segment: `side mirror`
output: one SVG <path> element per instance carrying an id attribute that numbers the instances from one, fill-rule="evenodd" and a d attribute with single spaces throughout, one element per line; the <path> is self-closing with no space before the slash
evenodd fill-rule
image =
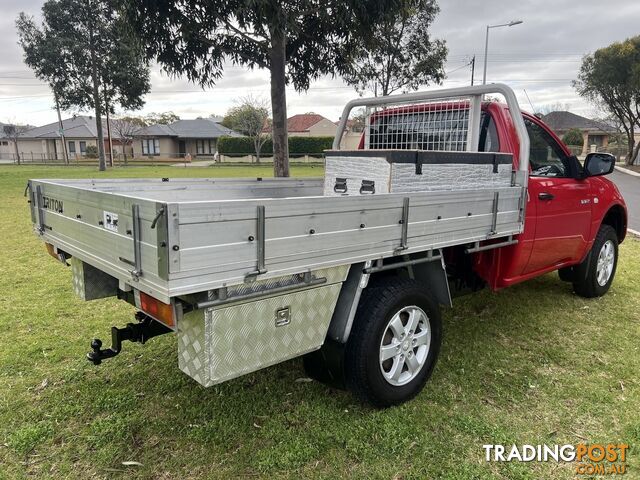
<path id="1" fill-rule="evenodd" d="M 608 153 L 589 153 L 586 157 L 584 164 L 584 171 L 587 177 L 606 175 L 610 174 L 615 168 L 616 157 Z"/>

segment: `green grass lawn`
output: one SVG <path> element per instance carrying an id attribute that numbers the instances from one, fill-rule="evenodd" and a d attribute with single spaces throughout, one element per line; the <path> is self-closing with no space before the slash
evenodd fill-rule
<path id="1" fill-rule="evenodd" d="M 0 166 L 0 478 L 231 478 L 251 476 L 270 478 L 501 478 L 518 479 L 575 478 L 571 465 L 550 463 L 485 463 L 482 444 L 543 444 L 591 442 L 624 442 L 630 444 L 627 479 L 640 478 L 640 242 L 629 237 L 622 246 L 616 281 L 608 295 L 595 301 L 579 298 L 553 274 L 495 294 L 488 291 L 456 299 L 454 308 L 444 311 L 445 337 L 440 360 L 426 389 L 415 400 L 396 408 L 377 411 L 357 403 L 351 395 L 314 382 L 295 381 L 305 376 L 297 359 L 205 390 L 177 369 L 176 339 L 167 334 L 144 345 L 127 343 L 122 354 L 96 368 L 84 359 L 91 337 L 108 338 L 110 327 L 132 321 L 133 308 L 113 299 L 82 303 L 72 292 L 70 270 L 49 257 L 31 229 L 30 218 L 23 192 L 27 178 L 214 176 L 270 176 L 271 167 L 214 167 L 208 168 L 142 167 L 117 169 L 101 174 L 90 168 Z M 321 175 L 320 167 L 296 167 L 293 176 Z M 141 462 L 142 466 L 124 466 L 127 461 Z"/>

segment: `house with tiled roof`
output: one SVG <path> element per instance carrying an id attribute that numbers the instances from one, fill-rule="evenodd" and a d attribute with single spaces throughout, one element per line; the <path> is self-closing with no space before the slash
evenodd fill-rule
<path id="1" fill-rule="evenodd" d="M 312 113 L 299 114 L 288 118 L 287 123 L 288 132 L 290 136 L 335 136 L 337 129 L 336 124 L 322 115 L 311 112 Z"/>
<path id="2" fill-rule="evenodd" d="M 568 111 L 553 111 L 541 118 L 561 139 L 569 130 L 577 129 L 583 134 L 583 154 L 586 154 L 593 144 L 596 148 L 608 146 L 609 136 L 616 133 L 615 128 L 600 121 L 587 118 Z"/>
<path id="3" fill-rule="evenodd" d="M 156 124 L 141 128 L 134 133 L 133 151 L 135 157 L 148 156 L 157 156 L 183 158 L 188 154 L 192 157 L 202 157 L 213 156 L 217 150 L 217 142 L 219 138 L 227 136 L 241 136 L 240 134 L 220 124 L 220 120 L 213 118 L 198 118 L 194 119 L 179 120 L 170 124 Z"/>
<path id="4" fill-rule="evenodd" d="M 32 127 L 21 135 L 18 141 L 18 149 L 23 160 L 39 161 L 56 159 L 63 160 L 65 146 L 70 160 L 81 158 L 85 156 L 88 147 L 92 146 L 97 147 L 98 139 L 95 117 L 79 115 L 62 120 L 62 132 L 59 123 L 55 122 L 37 127 Z M 127 147 L 112 128 L 112 139 L 114 156 L 127 152 Z M 102 120 L 105 145 L 105 152 L 108 152 L 106 120 Z M 62 145 L 62 133 L 64 134 L 66 145 Z"/>

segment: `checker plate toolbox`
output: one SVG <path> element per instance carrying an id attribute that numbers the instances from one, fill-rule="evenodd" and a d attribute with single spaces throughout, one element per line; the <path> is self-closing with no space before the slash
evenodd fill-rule
<path id="1" fill-rule="evenodd" d="M 65 258 L 73 258 L 75 275 L 88 300 L 128 292 L 145 293 L 164 303 L 180 303 L 191 307 L 177 317 L 180 368 L 206 386 L 320 348 L 340 305 L 338 300 L 350 270 L 394 257 L 415 254 L 435 255 L 443 248 L 458 245 L 481 245 L 481 241 L 508 242 L 523 231 L 528 167 L 528 138 L 513 91 L 503 85 L 489 85 L 351 101 L 345 108 L 332 151 L 327 152 L 325 179 L 160 179 L 30 180 L 27 188 L 35 232 Z M 520 140 L 519 159 L 500 152 L 478 152 L 478 145 L 483 142 L 481 103 L 483 94 L 501 94 L 505 99 Z M 357 107 L 367 110 L 362 145 L 358 151 L 339 150 L 347 118 Z M 110 279 L 106 290 L 88 292 L 94 270 Z"/>

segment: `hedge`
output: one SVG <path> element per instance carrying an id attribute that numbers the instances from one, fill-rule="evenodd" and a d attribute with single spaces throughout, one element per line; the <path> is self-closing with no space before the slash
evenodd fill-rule
<path id="1" fill-rule="evenodd" d="M 289 148 L 290 156 L 294 157 L 308 154 L 313 155 L 320 155 L 326 150 L 332 148 L 333 140 L 334 137 L 327 136 L 307 137 L 289 136 Z M 247 137 L 223 137 L 218 140 L 217 145 L 218 152 L 223 155 L 232 156 L 254 155 L 255 151 L 253 141 Z M 261 156 L 271 156 L 273 153 L 273 148 L 272 139 L 266 141 L 261 149 Z"/>

